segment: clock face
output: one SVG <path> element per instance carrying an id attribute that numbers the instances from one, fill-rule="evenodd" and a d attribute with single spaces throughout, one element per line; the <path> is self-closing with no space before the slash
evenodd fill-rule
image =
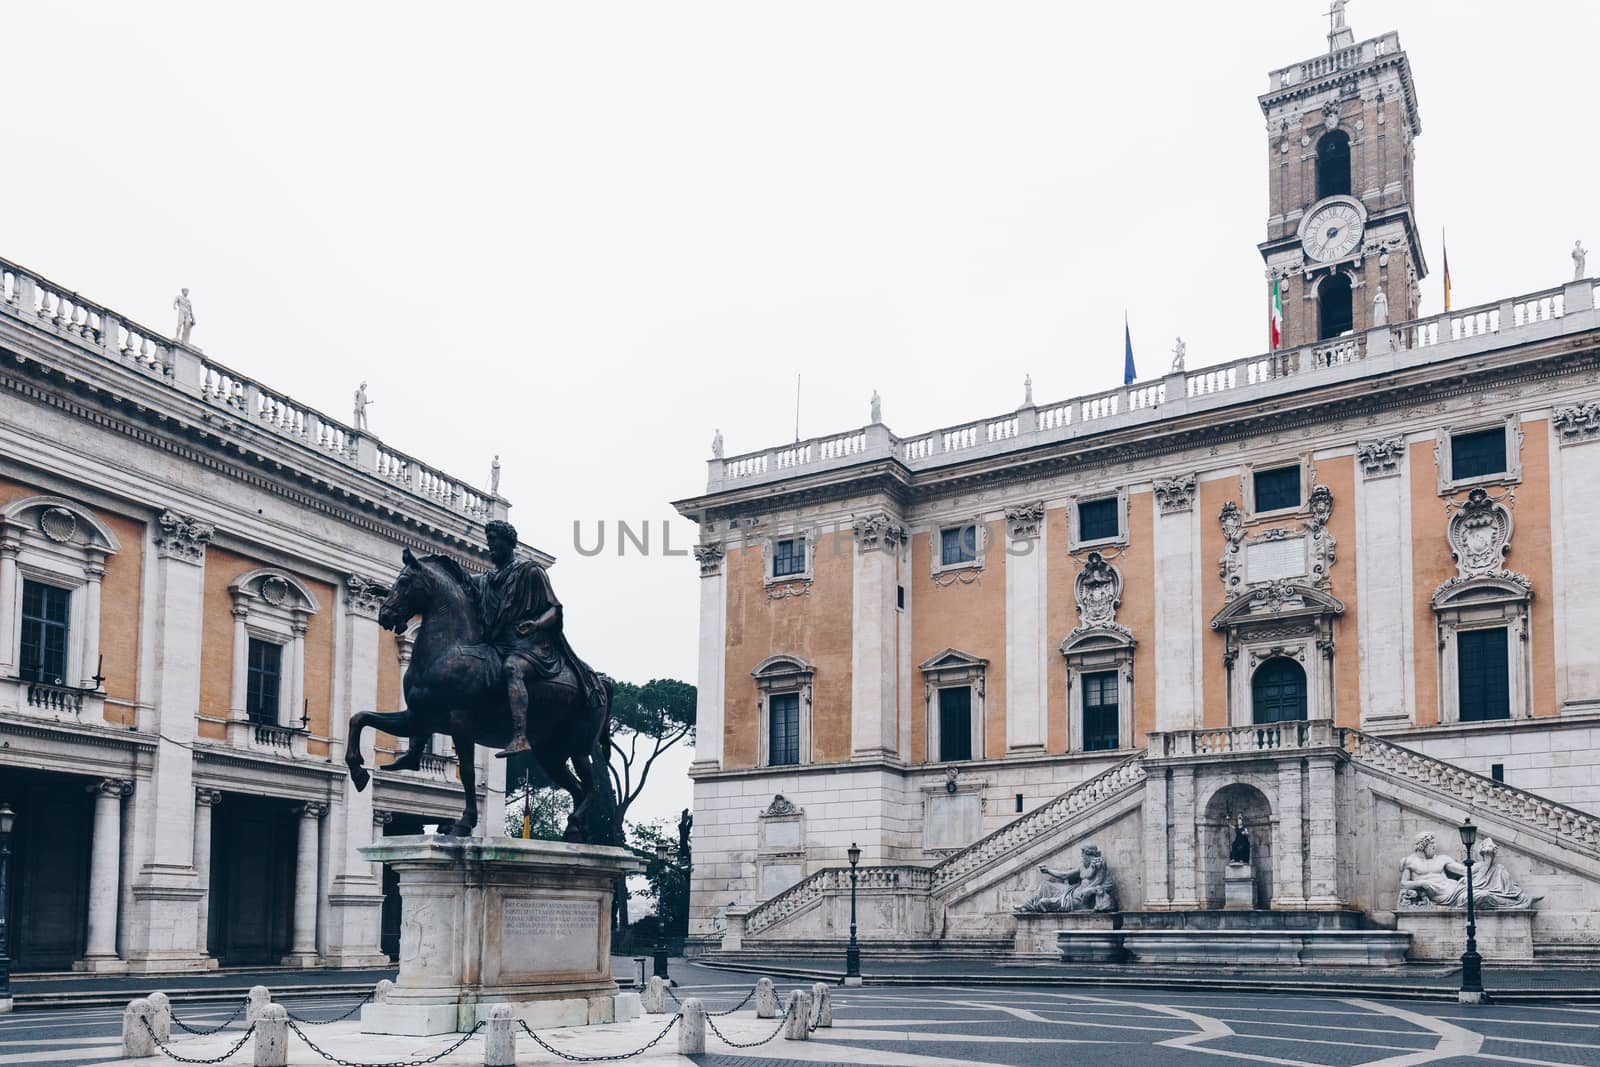
<path id="1" fill-rule="evenodd" d="M 1343 202 L 1335 202 L 1317 209 L 1306 221 L 1303 231 L 1303 247 L 1310 258 L 1319 262 L 1328 262 L 1346 257 L 1356 249 L 1363 235 L 1363 220 L 1355 207 Z"/>

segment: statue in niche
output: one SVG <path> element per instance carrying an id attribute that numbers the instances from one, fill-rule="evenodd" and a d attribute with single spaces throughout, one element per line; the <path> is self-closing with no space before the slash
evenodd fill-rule
<path id="1" fill-rule="evenodd" d="M 1038 890 L 1016 910 L 1025 913 L 1107 912 L 1117 911 L 1116 886 L 1108 871 L 1104 858 L 1097 845 L 1087 845 L 1082 848 L 1082 864 L 1076 871 L 1058 870 L 1041 864 L 1039 870 L 1045 876 Z"/>
<path id="2" fill-rule="evenodd" d="M 1229 852 L 1229 864 L 1249 864 L 1251 854 L 1251 843 L 1241 815 L 1236 817 L 1234 835 Z"/>
<path id="3" fill-rule="evenodd" d="M 1428 831 L 1418 836 L 1414 852 L 1401 863 L 1400 907 L 1433 907 L 1465 910 L 1467 893 L 1466 866 L 1450 857 L 1436 854 L 1435 836 Z M 1498 845 L 1486 835 L 1479 846 L 1480 860 L 1474 866 L 1472 885 L 1475 908 L 1485 910 L 1523 909 L 1533 907 L 1536 901 L 1543 899 L 1526 893 L 1512 878 L 1504 866 L 1498 862 Z"/>

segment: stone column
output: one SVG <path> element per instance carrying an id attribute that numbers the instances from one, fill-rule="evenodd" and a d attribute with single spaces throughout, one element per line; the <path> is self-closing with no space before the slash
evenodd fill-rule
<path id="1" fill-rule="evenodd" d="M 1308 829 L 1307 902 L 1309 907 L 1332 909 L 1342 907 L 1343 902 L 1338 893 L 1338 875 L 1336 769 L 1333 755 L 1316 755 L 1308 760 L 1308 806 L 1304 817 Z"/>
<path id="2" fill-rule="evenodd" d="M 700 614 L 696 736 L 692 769 L 711 771 L 721 769 L 724 708 L 724 685 L 726 650 L 726 589 L 724 547 L 720 542 L 696 545 L 694 550 L 700 569 Z"/>
<path id="3" fill-rule="evenodd" d="M 1144 908 L 1158 911 L 1169 906 L 1168 886 L 1169 882 L 1168 847 L 1173 837 L 1168 810 L 1168 787 L 1165 768 L 1156 767 L 1150 770 L 1146 779 L 1146 795 L 1143 812 L 1145 876 L 1144 883 Z"/>
<path id="4" fill-rule="evenodd" d="M 854 519 L 851 716 L 852 720 L 852 759 L 893 759 L 898 753 L 898 641 L 896 611 L 899 555 L 903 532 L 893 516 L 881 511 Z"/>
<path id="5" fill-rule="evenodd" d="M 292 621 L 292 641 L 290 647 L 292 662 L 290 667 L 291 703 L 288 720 L 280 725 L 295 727 L 300 725 L 306 707 L 304 674 L 305 658 L 305 637 L 308 627 L 306 615 L 297 612 Z"/>
<path id="6" fill-rule="evenodd" d="M 385 959 L 380 947 L 382 906 L 381 869 L 375 868 L 358 850 L 374 841 L 373 790 L 357 791 L 346 775 L 342 778 L 342 795 L 327 819 L 329 861 L 328 906 L 324 924 L 324 965 L 344 967 L 380 967 Z M 357 710 L 376 709 L 380 638 L 377 616 L 385 591 L 378 583 L 359 575 L 350 575 L 341 590 L 342 609 L 338 639 L 334 705 L 330 723 L 336 753 L 348 732 L 349 715 Z M 374 731 L 365 731 L 362 744 L 363 762 L 374 764 Z"/>
<path id="7" fill-rule="evenodd" d="M 207 963 L 197 940 L 199 900 L 205 893 L 193 869 L 195 801 L 192 749 L 200 700 L 200 650 L 203 619 L 205 551 L 215 528 L 194 518 L 164 511 L 153 524 L 154 560 L 146 596 L 152 609 L 145 617 L 143 646 L 149 648 L 149 697 L 153 731 L 159 736 L 149 788 L 141 788 L 134 825 L 142 829 L 141 863 L 132 888 L 133 914 L 126 926 L 128 967 L 139 972 L 203 969 Z"/>
<path id="8" fill-rule="evenodd" d="M 1277 827 L 1272 843 L 1272 858 L 1274 882 L 1272 908 L 1302 908 L 1306 906 L 1303 876 L 1304 858 L 1302 786 L 1302 771 L 1300 758 L 1291 758 L 1280 761 L 1278 768 Z"/>
<path id="9" fill-rule="evenodd" d="M 122 854 L 121 829 L 121 801 L 131 790 L 131 782 L 105 778 L 89 789 L 96 794 L 91 849 L 86 954 L 74 966 L 75 970 L 102 972 L 125 972 L 128 964 L 117 955 L 116 944 L 120 870 Z"/>
<path id="10" fill-rule="evenodd" d="M 81 644 L 81 680 L 78 684 L 83 688 L 90 689 L 98 687 L 100 630 L 102 582 L 105 574 L 104 558 L 97 556 L 85 565 L 86 584 L 84 590 L 83 634 Z"/>
<path id="11" fill-rule="evenodd" d="M 1006 603 L 1006 719 L 1007 753 L 1041 753 L 1047 737 L 1048 689 L 1046 682 L 1047 537 L 1042 500 L 1009 509 L 1005 512 L 1007 536 L 1005 569 Z"/>
<path id="12" fill-rule="evenodd" d="M 202 954 L 209 956 L 209 892 L 210 882 L 212 809 L 222 800 L 222 793 L 218 790 L 199 788 L 195 795 L 196 802 L 194 836 L 194 866 L 197 881 L 204 892 L 198 902 L 197 931 L 197 943 Z"/>
<path id="13" fill-rule="evenodd" d="M 249 606 L 241 600 L 232 607 L 233 627 L 229 718 L 235 720 L 245 720 L 247 715 L 248 652 L 249 640 L 247 626 Z"/>
<path id="14" fill-rule="evenodd" d="M 1196 837 L 1195 786 L 1194 768 L 1190 766 L 1173 767 L 1171 786 L 1172 821 L 1171 826 L 1173 892 L 1171 906 L 1178 910 L 1199 908 L 1202 904 L 1198 894 Z"/>
<path id="15" fill-rule="evenodd" d="M 1362 726 L 1406 723 L 1413 719 L 1412 678 L 1412 596 L 1417 594 L 1411 583 L 1410 502 L 1404 437 L 1399 435 L 1389 439 L 1359 443 L 1356 457 L 1362 475 L 1356 486 L 1357 530 L 1356 575 L 1360 610 L 1357 621 L 1361 653 L 1358 658 Z"/>
<path id="16" fill-rule="evenodd" d="M 1197 497 L 1197 475 L 1190 474 L 1154 482 L 1154 495 L 1157 507 L 1154 528 L 1155 645 L 1161 652 L 1155 659 L 1155 729 L 1162 732 L 1203 728 L 1202 649 L 1204 621 L 1201 615 L 1201 576 L 1200 549 L 1199 527 L 1194 505 Z"/>
<path id="17" fill-rule="evenodd" d="M 319 821 L 329 809 L 325 803 L 308 802 L 294 809 L 299 819 L 293 923 L 293 938 L 290 954 L 282 960 L 284 965 L 305 967 L 316 966 L 321 963 L 316 943 L 318 888 Z"/>
<path id="18" fill-rule="evenodd" d="M 16 528 L 8 525 L 0 525 L 0 673 L 12 674 L 18 669 L 13 650 L 17 643 L 16 625 L 20 612 L 17 558 L 21 549 L 21 541 Z"/>

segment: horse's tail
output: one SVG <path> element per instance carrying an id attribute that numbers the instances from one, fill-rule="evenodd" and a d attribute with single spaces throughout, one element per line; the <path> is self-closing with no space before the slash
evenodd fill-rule
<path id="1" fill-rule="evenodd" d="M 613 679 L 608 675 L 601 673 L 599 677 L 603 693 L 603 704 L 596 729 L 595 741 L 598 745 L 602 739 L 609 740 L 610 724 L 615 685 Z"/>

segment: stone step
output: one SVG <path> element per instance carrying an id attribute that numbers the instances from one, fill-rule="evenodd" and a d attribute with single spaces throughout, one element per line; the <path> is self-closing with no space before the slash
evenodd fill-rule
<path id="1" fill-rule="evenodd" d="M 991 958 L 1010 955 L 1013 947 L 1012 939 L 875 939 L 860 940 L 863 952 L 869 952 L 876 958 L 891 958 L 899 960 L 928 960 L 958 958 Z M 711 951 L 694 958 L 708 963 L 754 956 L 803 959 L 842 958 L 848 941 L 842 938 L 789 939 L 746 939 L 738 952 Z"/>
<path id="2" fill-rule="evenodd" d="M 1323 929 L 1127 929 L 1111 931 L 1063 930 L 1057 936 L 1063 962 L 1127 962 L 1147 964 L 1180 964 L 1298 966 L 1404 966 L 1412 935 L 1382 930 Z"/>

